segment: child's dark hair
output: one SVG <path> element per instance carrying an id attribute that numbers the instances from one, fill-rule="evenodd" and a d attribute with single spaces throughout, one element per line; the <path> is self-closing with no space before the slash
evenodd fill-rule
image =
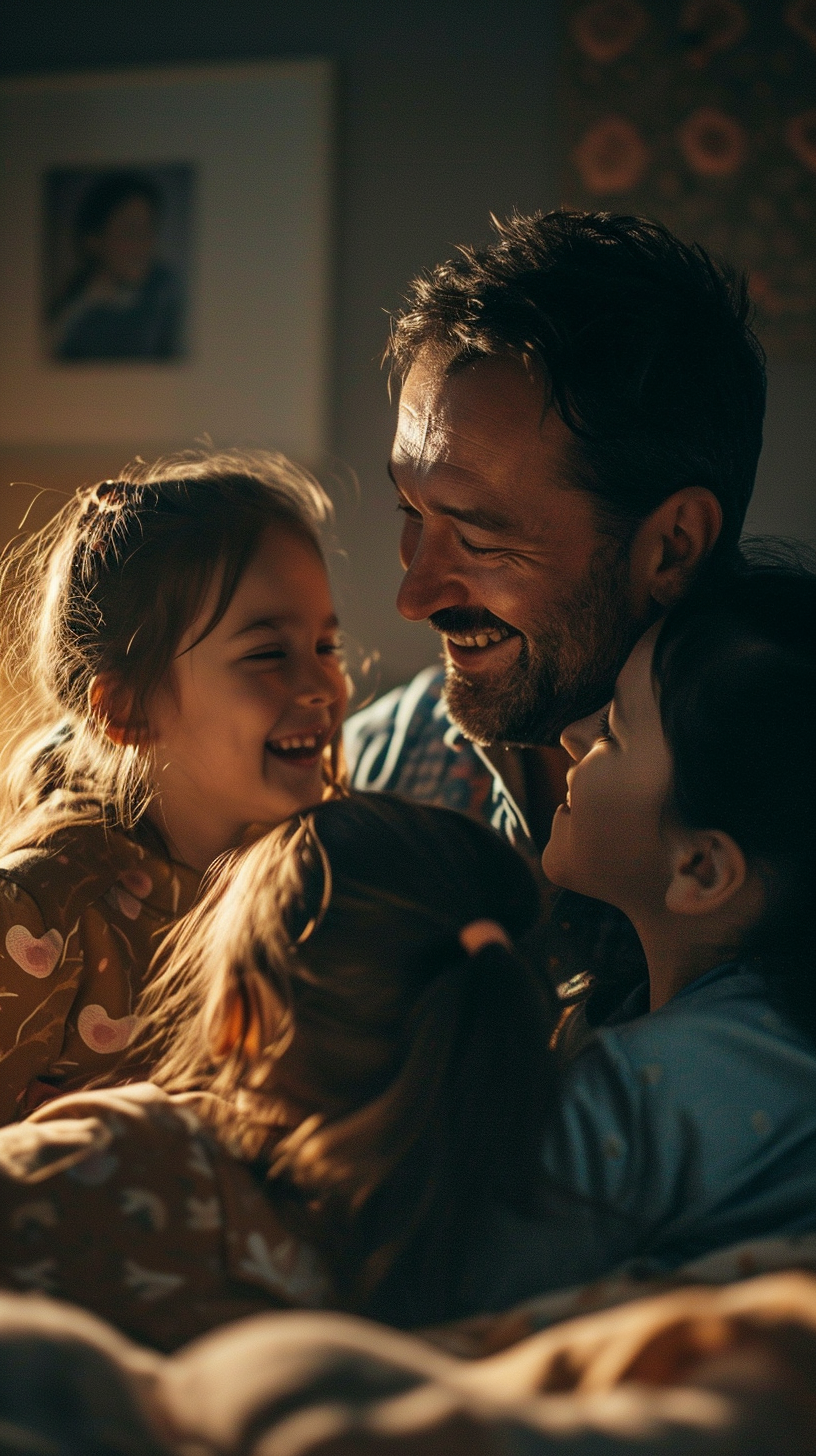
<path id="1" fill-rule="evenodd" d="M 36 841 L 77 815 L 100 817 L 127 826 L 139 816 L 150 794 L 151 759 L 132 745 L 112 744 L 89 704 L 93 680 L 105 676 L 120 688 L 133 722 L 146 720 L 152 695 L 165 680 L 182 637 L 200 613 L 214 582 L 218 597 L 200 635 L 204 638 L 223 616 L 267 526 L 278 526 L 309 541 L 319 554 L 318 528 L 331 515 L 328 499 L 314 480 L 281 456 L 271 452 L 197 451 L 166 457 L 150 465 L 136 459 L 117 479 L 79 490 L 42 531 L 7 551 L 0 577 L 4 671 L 10 708 L 0 785 L 0 853 Z M 335 774 L 338 746 L 327 752 L 327 776 Z"/>
<path id="2" fill-rule="evenodd" d="M 225 861 L 199 906 L 170 934 L 171 952 L 139 1008 L 156 1042 L 170 1031 L 169 1050 L 153 1077 L 171 1092 L 206 1089 L 218 1097 L 225 1135 L 243 1157 L 264 1156 L 285 1212 L 332 1257 L 345 1304 L 377 1311 L 384 1284 L 401 1291 L 399 1306 L 386 1302 L 389 1318 L 410 1324 L 450 1315 L 471 1221 L 488 1200 L 531 1212 L 539 1178 L 541 1133 L 553 1083 L 548 1042 L 554 1018 L 533 973 L 505 949 L 489 948 L 469 957 L 457 938 L 467 923 L 488 917 L 516 936 L 536 921 L 539 896 L 525 863 L 495 832 L 459 814 L 378 794 L 355 794 L 323 803 Z"/>
<path id="3" fill-rule="evenodd" d="M 816 759 L 812 745 L 816 718 L 816 574 L 800 565 L 757 561 L 736 574 L 708 582 L 671 611 L 658 635 L 653 662 L 664 732 L 673 758 L 673 812 L 690 827 L 722 829 L 734 839 L 765 884 L 767 909 L 747 948 L 761 958 L 776 989 L 798 1020 L 816 1035 L 814 886 L 816 877 Z"/>

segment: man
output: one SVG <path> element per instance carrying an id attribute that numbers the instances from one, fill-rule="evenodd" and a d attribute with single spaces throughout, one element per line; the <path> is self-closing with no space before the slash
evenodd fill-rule
<path id="1" fill-rule="evenodd" d="M 351 720 L 346 741 L 353 781 L 358 788 L 390 789 L 486 816 L 523 849 L 541 851 L 562 788 L 564 761 L 557 746 L 563 728 L 606 702 L 627 653 L 649 623 L 690 588 L 701 572 L 726 567 L 735 558 L 761 446 L 765 395 L 764 355 L 748 324 L 747 285 L 654 223 L 626 216 L 558 212 L 497 223 L 498 240 L 483 250 L 467 249 L 414 282 L 405 312 L 394 323 L 389 353 L 403 381 L 397 431 L 389 469 L 404 516 L 400 554 L 406 571 L 397 604 L 408 620 L 427 619 L 443 640 L 445 676 L 430 670 Z M 614 946 L 609 939 L 614 918 L 591 904 L 561 901 L 548 952 L 554 979 L 624 960 L 629 980 L 638 960 L 618 922 Z M 564 926 L 568 945 L 554 944 Z"/>

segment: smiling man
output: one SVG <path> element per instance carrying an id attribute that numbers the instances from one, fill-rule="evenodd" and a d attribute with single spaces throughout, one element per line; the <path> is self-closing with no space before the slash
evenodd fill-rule
<path id="1" fill-rule="evenodd" d="M 716 570 L 734 560 L 761 447 L 765 384 L 762 352 L 750 328 L 746 283 L 655 223 L 624 216 L 562 212 L 514 218 L 498 227 L 498 241 L 483 250 L 467 249 L 414 282 L 405 312 L 395 321 L 389 353 L 402 382 L 398 425 L 389 468 L 404 518 L 400 550 L 405 573 L 397 604 L 405 618 L 427 621 L 442 637 L 445 675 L 431 670 L 350 720 L 347 742 L 356 787 L 395 790 L 486 816 L 522 848 L 543 847 L 561 790 L 563 761 L 556 746 L 564 726 L 602 706 L 633 643 L 657 615 L 689 590 L 702 571 Z"/>

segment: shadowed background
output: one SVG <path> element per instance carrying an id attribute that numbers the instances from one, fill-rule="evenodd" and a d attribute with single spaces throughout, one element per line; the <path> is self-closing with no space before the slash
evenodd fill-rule
<path id="1" fill-rule="evenodd" d="M 385 469 L 395 414 L 379 362 L 387 335 L 387 311 L 398 306 L 409 278 L 443 258 L 460 242 L 481 242 L 489 237 L 488 215 L 559 205 L 558 8 L 551 0 L 513 0 L 488 4 L 458 0 L 409 0 L 403 5 L 364 0 L 342 6 L 323 0 L 307 0 L 297 7 L 258 0 L 190 4 L 185 0 L 135 0 L 129 5 L 91 0 L 69 7 L 61 0 L 32 0 L 25 6 L 3 2 L 0 75 L 14 76 L 136 66 L 320 56 L 335 62 L 335 164 L 332 234 L 333 290 L 329 393 L 329 456 L 321 471 L 338 504 L 338 534 L 347 554 L 335 564 L 336 585 L 343 622 L 364 648 L 381 650 L 380 685 L 386 688 L 435 658 L 437 641 L 427 628 L 402 622 L 392 606 L 400 575 L 397 557 L 398 521 Z M 816 364 L 771 361 L 766 443 L 748 529 L 816 539 Z M 122 463 L 121 450 L 0 450 L 2 481 L 0 532 L 7 538 L 28 500 L 24 491 L 6 489 L 12 478 L 68 491 L 84 480 L 115 472 Z"/>

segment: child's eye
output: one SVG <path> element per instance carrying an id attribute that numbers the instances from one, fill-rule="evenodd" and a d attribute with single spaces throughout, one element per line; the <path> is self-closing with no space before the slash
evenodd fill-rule
<path id="1" fill-rule="evenodd" d="M 333 640 L 318 644 L 317 649 L 318 654 L 329 655 L 339 655 L 342 651 L 342 643 L 338 640 Z"/>
<path id="2" fill-rule="evenodd" d="M 267 647 L 247 655 L 246 660 L 252 662 L 258 661 L 259 662 L 281 660 L 285 657 L 285 653 L 283 649 L 279 647 Z"/>
<path id="3" fill-rule="evenodd" d="M 609 708 L 603 710 L 599 717 L 596 735 L 596 741 L 614 742 L 614 739 L 610 729 L 610 721 Z"/>

